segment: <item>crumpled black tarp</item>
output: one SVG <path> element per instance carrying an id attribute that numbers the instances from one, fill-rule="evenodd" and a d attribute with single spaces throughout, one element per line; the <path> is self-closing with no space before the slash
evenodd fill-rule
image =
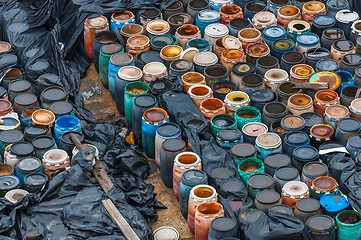
<path id="1" fill-rule="evenodd" d="M 6 236 L 17 238 L 33 235 L 39 235 L 45 239 L 60 239 L 70 235 L 81 239 L 99 236 L 103 236 L 107 239 L 123 239 L 117 227 L 101 204 L 101 199 L 110 198 L 141 239 L 147 239 L 150 235 L 150 219 L 156 217 L 156 213 L 153 207 L 165 207 L 154 199 L 153 187 L 143 182 L 143 178 L 146 177 L 149 167 L 145 157 L 131 148 L 129 149 L 118 153 L 116 166 L 122 170 L 114 171 L 111 177 L 115 187 L 105 194 L 90 173 L 92 169 L 91 161 L 84 159 L 90 150 L 81 151 L 74 158 L 72 167 L 65 171 L 61 172 L 52 179 L 41 193 L 28 195 L 20 202 L 14 206 L 5 199 L 0 197 L 0 234 Z M 19 236 L 15 237 L 14 226 L 18 231 Z M 120 137 L 115 140 L 115 144 L 120 141 Z M 118 235 L 112 238 L 111 235 Z"/>
<path id="2" fill-rule="evenodd" d="M 291 239 L 295 240 L 300 239 L 308 240 L 306 232 L 305 227 L 302 221 L 295 217 L 284 213 L 273 211 L 269 211 L 268 215 L 258 210 L 254 209 L 245 209 L 239 213 L 238 220 L 240 227 L 244 233 L 244 239 L 249 240 L 269 240 L 273 239 L 282 240 L 287 240 Z M 252 219 L 248 219 L 242 216 L 246 213 L 252 212 Z"/>

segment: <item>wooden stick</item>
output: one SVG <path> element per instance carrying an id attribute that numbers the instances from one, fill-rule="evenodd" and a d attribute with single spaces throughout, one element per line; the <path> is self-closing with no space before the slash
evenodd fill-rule
<path id="1" fill-rule="evenodd" d="M 312 89 L 328 89 L 328 84 L 327 82 L 323 82 L 311 83 L 306 82 L 304 83 L 294 83 L 294 87 L 292 88 Z"/>
<path id="2" fill-rule="evenodd" d="M 131 240 L 140 240 L 140 239 L 116 207 L 113 202 L 109 199 L 104 199 L 106 200 L 102 200 L 102 204 L 125 237 L 126 239 Z M 93 167 L 93 173 L 97 181 L 105 193 L 108 193 L 114 186 L 111 180 L 106 172 L 102 167 L 99 161 L 95 160 L 95 163 Z M 85 145 L 80 143 L 80 141 L 75 137 L 73 133 L 70 133 L 70 137 L 72 141 L 79 150 L 83 150 L 89 148 Z M 88 160 L 93 160 L 95 156 L 91 153 L 85 158 Z M 125 136 L 127 129 L 123 128 L 121 132 L 121 136 Z"/>

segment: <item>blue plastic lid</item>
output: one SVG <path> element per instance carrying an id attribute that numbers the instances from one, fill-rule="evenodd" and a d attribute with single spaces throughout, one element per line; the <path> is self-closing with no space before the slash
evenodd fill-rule
<path id="1" fill-rule="evenodd" d="M 285 141 L 286 141 L 290 144 L 294 144 L 298 145 L 300 144 L 304 144 L 309 141 L 309 137 L 308 136 L 305 132 L 298 131 L 294 131 L 289 133 L 285 136 Z"/>
<path id="2" fill-rule="evenodd" d="M 335 60 L 331 59 L 324 59 L 319 61 L 318 61 L 316 65 L 316 69 L 318 69 L 320 71 L 338 71 L 340 67 L 339 63 Z"/>
<path id="3" fill-rule="evenodd" d="M 16 165 L 16 169 L 22 172 L 30 173 L 33 172 L 42 167 L 42 163 L 38 158 L 32 157 L 28 157 L 20 160 Z"/>
<path id="4" fill-rule="evenodd" d="M 286 32 L 284 28 L 279 26 L 268 26 L 270 27 L 266 27 L 263 31 L 263 36 L 267 38 L 281 38 L 285 36 L 286 36 Z"/>
<path id="5" fill-rule="evenodd" d="M 301 45 L 312 46 L 320 42 L 319 36 L 317 34 L 311 33 L 302 33 L 302 34 L 297 36 L 296 41 L 297 43 Z"/>
<path id="6" fill-rule="evenodd" d="M 315 26 L 322 28 L 328 28 L 334 26 L 336 24 L 336 20 L 333 16 L 326 14 L 321 14 L 316 16 L 315 16 L 312 22 Z"/>
<path id="7" fill-rule="evenodd" d="M 324 194 L 320 199 L 320 203 L 323 208 L 324 208 L 329 212 L 338 212 L 343 210 L 347 208 L 350 204 L 344 196 L 338 195 L 328 194 Z"/>
<path id="8" fill-rule="evenodd" d="M 338 10 L 347 9 L 350 7 L 349 4 L 350 3 L 346 0 L 328 0 L 326 3 L 326 7 L 329 8 L 333 8 Z"/>
<path id="9" fill-rule="evenodd" d="M 194 47 L 198 49 L 209 48 L 210 46 L 210 42 L 208 40 L 201 38 L 193 38 L 195 39 L 191 39 L 187 44 L 187 48 Z"/>
<path id="10" fill-rule="evenodd" d="M 197 18 L 200 21 L 218 21 L 221 17 L 219 12 L 214 10 L 203 10 L 198 13 Z"/>

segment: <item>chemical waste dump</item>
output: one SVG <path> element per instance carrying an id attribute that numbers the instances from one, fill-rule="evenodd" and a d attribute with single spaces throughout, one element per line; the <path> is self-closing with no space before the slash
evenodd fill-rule
<path id="1" fill-rule="evenodd" d="M 41 1 L 0 0 L 0 157 L 0 239 L 129 239 L 175 240 L 179 239 L 214 240 L 324 239 L 331 240 L 361 239 L 361 38 L 360 1 L 336 0 L 313 1 L 301 0 L 201 0 L 131 1 L 87 0 Z"/>

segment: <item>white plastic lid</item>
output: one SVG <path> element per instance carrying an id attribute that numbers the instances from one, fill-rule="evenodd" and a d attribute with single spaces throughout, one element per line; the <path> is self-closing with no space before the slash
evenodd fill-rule
<path id="1" fill-rule="evenodd" d="M 120 79 L 124 79 L 128 81 L 134 81 L 139 80 L 142 78 L 143 74 L 141 70 L 137 67 L 133 66 L 124 66 L 119 70 L 117 74 Z"/>
<path id="2" fill-rule="evenodd" d="M 224 36 L 228 35 L 229 31 L 228 27 L 226 25 L 219 23 L 215 23 L 208 25 L 205 29 L 205 35 L 209 36 L 210 37 L 216 38 L 220 38 Z"/>
<path id="3" fill-rule="evenodd" d="M 351 11 L 347 9 L 345 10 L 341 10 L 336 13 L 336 20 L 342 23 L 348 23 L 353 22 L 359 19 L 359 16 L 357 12 L 351 12 Z"/>
<path id="4" fill-rule="evenodd" d="M 215 64 L 218 62 L 218 58 L 216 54 L 212 52 L 200 52 L 195 55 L 193 60 L 195 64 L 196 64 L 200 66 L 207 66 Z"/>

